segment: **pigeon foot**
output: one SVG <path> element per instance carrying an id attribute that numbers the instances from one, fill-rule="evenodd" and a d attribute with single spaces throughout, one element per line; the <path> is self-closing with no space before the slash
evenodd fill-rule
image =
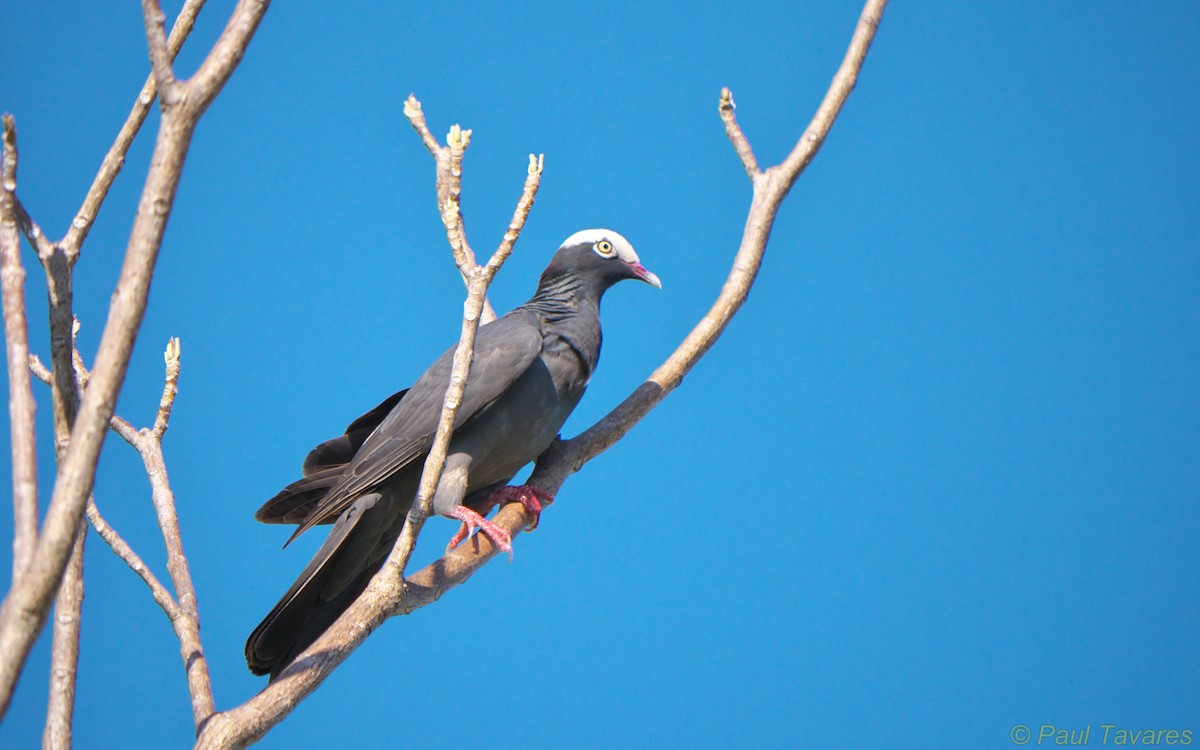
<path id="1" fill-rule="evenodd" d="M 554 497 L 549 493 L 533 485 L 527 484 L 518 486 L 506 486 L 496 491 L 489 499 L 490 503 L 506 504 L 519 501 L 533 518 L 527 530 L 532 531 L 537 528 L 540 521 L 540 514 L 544 506 L 553 503 Z"/>
<path id="2" fill-rule="evenodd" d="M 450 541 L 446 549 L 447 554 L 457 547 L 475 528 L 482 530 L 500 550 L 507 552 L 511 563 L 513 556 L 510 534 L 503 528 L 485 519 L 474 511 L 460 505 L 453 510 L 449 516 L 463 522 L 459 530 Z"/>

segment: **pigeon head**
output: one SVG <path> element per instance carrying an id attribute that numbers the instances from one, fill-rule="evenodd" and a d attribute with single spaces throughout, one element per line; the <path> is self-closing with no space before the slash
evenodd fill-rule
<path id="1" fill-rule="evenodd" d="M 588 229 L 577 232 L 566 239 L 555 254 L 542 276 L 540 287 L 557 286 L 565 281 L 571 281 L 591 287 L 600 294 L 614 284 L 624 279 L 638 279 L 661 289 L 661 283 L 657 276 L 643 266 L 631 244 L 620 234 L 608 229 Z"/>

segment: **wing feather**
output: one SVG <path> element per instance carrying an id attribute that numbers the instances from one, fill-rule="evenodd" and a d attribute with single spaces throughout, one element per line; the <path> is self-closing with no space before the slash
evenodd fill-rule
<path id="1" fill-rule="evenodd" d="M 388 479 L 428 453 L 434 437 L 451 371 L 454 351 L 453 346 L 434 362 L 358 449 L 338 481 L 297 529 L 294 538 L 309 528 L 342 513 L 358 495 Z M 455 430 L 459 429 L 482 413 L 508 390 L 540 353 L 542 342 L 540 320 L 530 311 L 517 310 L 481 328 L 477 336 L 474 359 L 462 403 L 456 415 Z"/>

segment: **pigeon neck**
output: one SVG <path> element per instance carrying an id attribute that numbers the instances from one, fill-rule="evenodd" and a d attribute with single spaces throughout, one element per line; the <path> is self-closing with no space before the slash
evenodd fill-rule
<path id="1" fill-rule="evenodd" d="M 597 315 L 602 291 L 578 276 L 567 275 L 551 279 L 543 278 L 534 296 L 524 307 L 535 312 L 547 320 L 552 322 L 586 311 Z"/>

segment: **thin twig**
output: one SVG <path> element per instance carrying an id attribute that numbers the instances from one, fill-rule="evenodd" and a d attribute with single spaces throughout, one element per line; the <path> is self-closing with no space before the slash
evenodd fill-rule
<path id="1" fill-rule="evenodd" d="M 421 104 L 411 93 L 404 104 L 404 114 L 435 160 L 436 168 L 436 194 L 438 202 L 439 216 L 443 222 L 452 251 L 452 255 L 465 287 L 469 290 L 471 270 L 477 265 L 475 256 L 465 237 L 460 204 L 463 155 L 470 142 L 471 130 L 463 130 L 457 125 L 452 126 L 447 137 L 447 146 L 441 146 L 428 127 Z M 496 313 L 486 297 L 480 324 L 486 324 L 496 318 Z"/>
<path id="2" fill-rule="evenodd" d="M 167 552 L 167 565 L 176 595 L 180 615 L 172 620 L 178 637 L 192 701 L 193 717 L 197 732 L 215 710 L 209 668 L 200 637 L 200 625 L 197 599 L 182 541 L 179 522 L 160 442 L 147 430 L 142 436 L 139 449 L 152 486 L 152 498 Z"/>
<path id="3" fill-rule="evenodd" d="M 60 243 L 71 264 L 77 259 L 83 242 L 86 238 L 111 187 L 125 164 L 125 156 L 146 118 L 157 94 L 157 83 L 153 71 L 147 78 L 127 118 L 106 155 L 66 235 Z M 169 58 L 172 62 L 194 27 L 196 19 L 206 0 L 186 0 L 175 21 L 167 43 Z"/>
<path id="4" fill-rule="evenodd" d="M 143 0 L 142 4 L 146 36 L 153 76 L 156 81 L 160 102 L 166 107 L 175 103 L 172 99 L 174 93 L 173 88 L 176 81 L 172 67 L 172 61 L 169 53 L 165 29 L 165 15 L 158 0 Z"/>
<path id="5" fill-rule="evenodd" d="M 154 600 L 173 623 L 179 615 L 178 607 L 172 596 L 144 562 L 120 535 L 102 516 L 93 498 L 89 498 L 86 510 L 87 519 L 100 537 L 112 550 L 149 588 Z"/>
<path id="6" fill-rule="evenodd" d="M 723 88 L 720 95 L 718 111 L 726 130 L 727 136 L 741 160 L 749 178 L 753 181 L 759 172 L 758 164 L 748 140 L 737 122 L 735 112 L 736 107 L 731 92 L 728 88 Z"/>
<path id="7" fill-rule="evenodd" d="M 49 257 L 54 249 L 54 245 L 44 234 L 41 229 L 28 213 L 18 197 L 14 193 L 13 197 L 18 224 L 25 237 L 40 259 Z"/>
<path id="8" fill-rule="evenodd" d="M 472 131 L 463 129 L 456 124 L 451 126 L 447 135 L 446 158 L 444 165 L 440 160 L 438 182 L 445 190 L 439 189 L 439 194 L 444 193 L 441 209 L 441 216 L 454 259 L 464 279 L 468 284 L 476 266 L 474 254 L 466 239 L 465 227 L 461 207 L 462 161 L 470 142 Z"/>
<path id="9" fill-rule="evenodd" d="M 786 192 L 819 151 L 846 101 L 856 85 L 858 75 L 879 25 L 888 0 L 867 0 L 844 58 L 822 102 L 810 123 L 785 161 L 776 167 L 786 180 Z"/>
<path id="10" fill-rule="evenodd" d="M 178 381 L 180 370 L 180 338 L 172 338 L 168 343 L 164 356 L 166 364 L 166 373 L 164 381 L 164 387 L 152 432 L 153 437 L 161 443 L 164 434 L 167 428 L 174 401 L 178 391 Z"/>
<path id="11" fill-rule="evenodd" d="M 110 420 L 110 428 L 121 437 L 130 445 L 136 449 L 139 438 L 139 431 L 131 423 L 119 416 L 115 415 Z M 47 385 L 53 385 L 53 374 L 41 361 L 37 355 L 30 354 L 29 359 L 29 369 L 35 377 Z M 82 382 L 80 387 L 82 391 Z"/>
<path id="12" fill-rule="evenodd" d="M 404 104 L 404 114 L 435 160 L 439 158 L 442 148 L 428 127 L 421 105 L 414 95 L 410 94 Z M 439 194 L 439 206 L 441 199 Z"/>
<path id="13" fill-rule="evenodd" d="M 173 337 L 168 343 L 164 357 L 166 364 L 165 385 L 154 428 L 140 432 L 137 446 L 152 486 L 152 498 L 167 553 L 167 567 L 172 580 L 180 615 L 173 620 L 180 642 L 193 708 L 193 717 L 197 731 L 215 711 L 209 670 L 199 634 L 200 624 L 197 598 L 184 548 L 173 492 L 171 488 L 162 449 L 162 437 L 167 427 L 172 405 L 176 394 L 180 369 L 179 340 Z"/>
<path id="14" fill-rule="evenodd" d="M 189 88 L 190 106 L 198 118 L 205 111 L 222 89 L 240 62 L 271 0 L 239 0 L 221 34 L 196 72 L 187 82 Z"/>
<path id="15" fill-rule="evenodd" d="M 38 535 L 38 500 L 35 420 L 35 407 L 28 370 L 25 365 L 29 355 L 25 294 L 26 273 L 21 260 L 16 196 L 15 196 L 18 160 L 15 125 L 12 116 L 3 115 L 3 163 L 0 181 L 0 275 L 9 387 L 10 432 L 12 449 L 13 515 L 14 520 L 12 581 L 14 587 L 32 562 Z"/>
<path id="16" fill-rule="evenodd" d="M 492 272 L 493 276 L 498 269 L 498 263 L 503 263 L 511 253 L 528 217 L 533 205 L 540 182 L 544 166 L 544 153 L 536 156 L 530 154 L 526 180 L 524 184 L 522 194 L 518 201 L 512 218 L 503 236 L 498 250 L 487 263 L 488 267 L 497 266 Z"/>
<path id="17" fill-rule="evenodd" d="M 193 717 L 197 729 L 214 711 L 210 674 L 199 634 L 200 626 L 196 596 L 182 542 L 180 528 L 162 450 L 161 437 L 165 431 L 176 392 L 180 368 L 178 338 L 169 341 L 164 357 L 166 364 L 165 386 L 155 428 L 138 430 L 121 417 L 113 415 L 109 426 L 137 451 L 142 460 L 152 487 L 152 498 L 167 551 L 169 573 L 179 601 L 170 595 L 141 559 L 103 518 L 93 500 L 89 498 L 86 512 L 88 520 L 114 552 L 149 586 L 153 597 L 168 617 L 179 641 L 193 706 Z M 29 358 L 30 370 L 43 382 L 52 383 L 51 373 L 35 355 Z M 78 369 L 81 390 L 86 385 L 87 371 L 81 364 Z"/>

